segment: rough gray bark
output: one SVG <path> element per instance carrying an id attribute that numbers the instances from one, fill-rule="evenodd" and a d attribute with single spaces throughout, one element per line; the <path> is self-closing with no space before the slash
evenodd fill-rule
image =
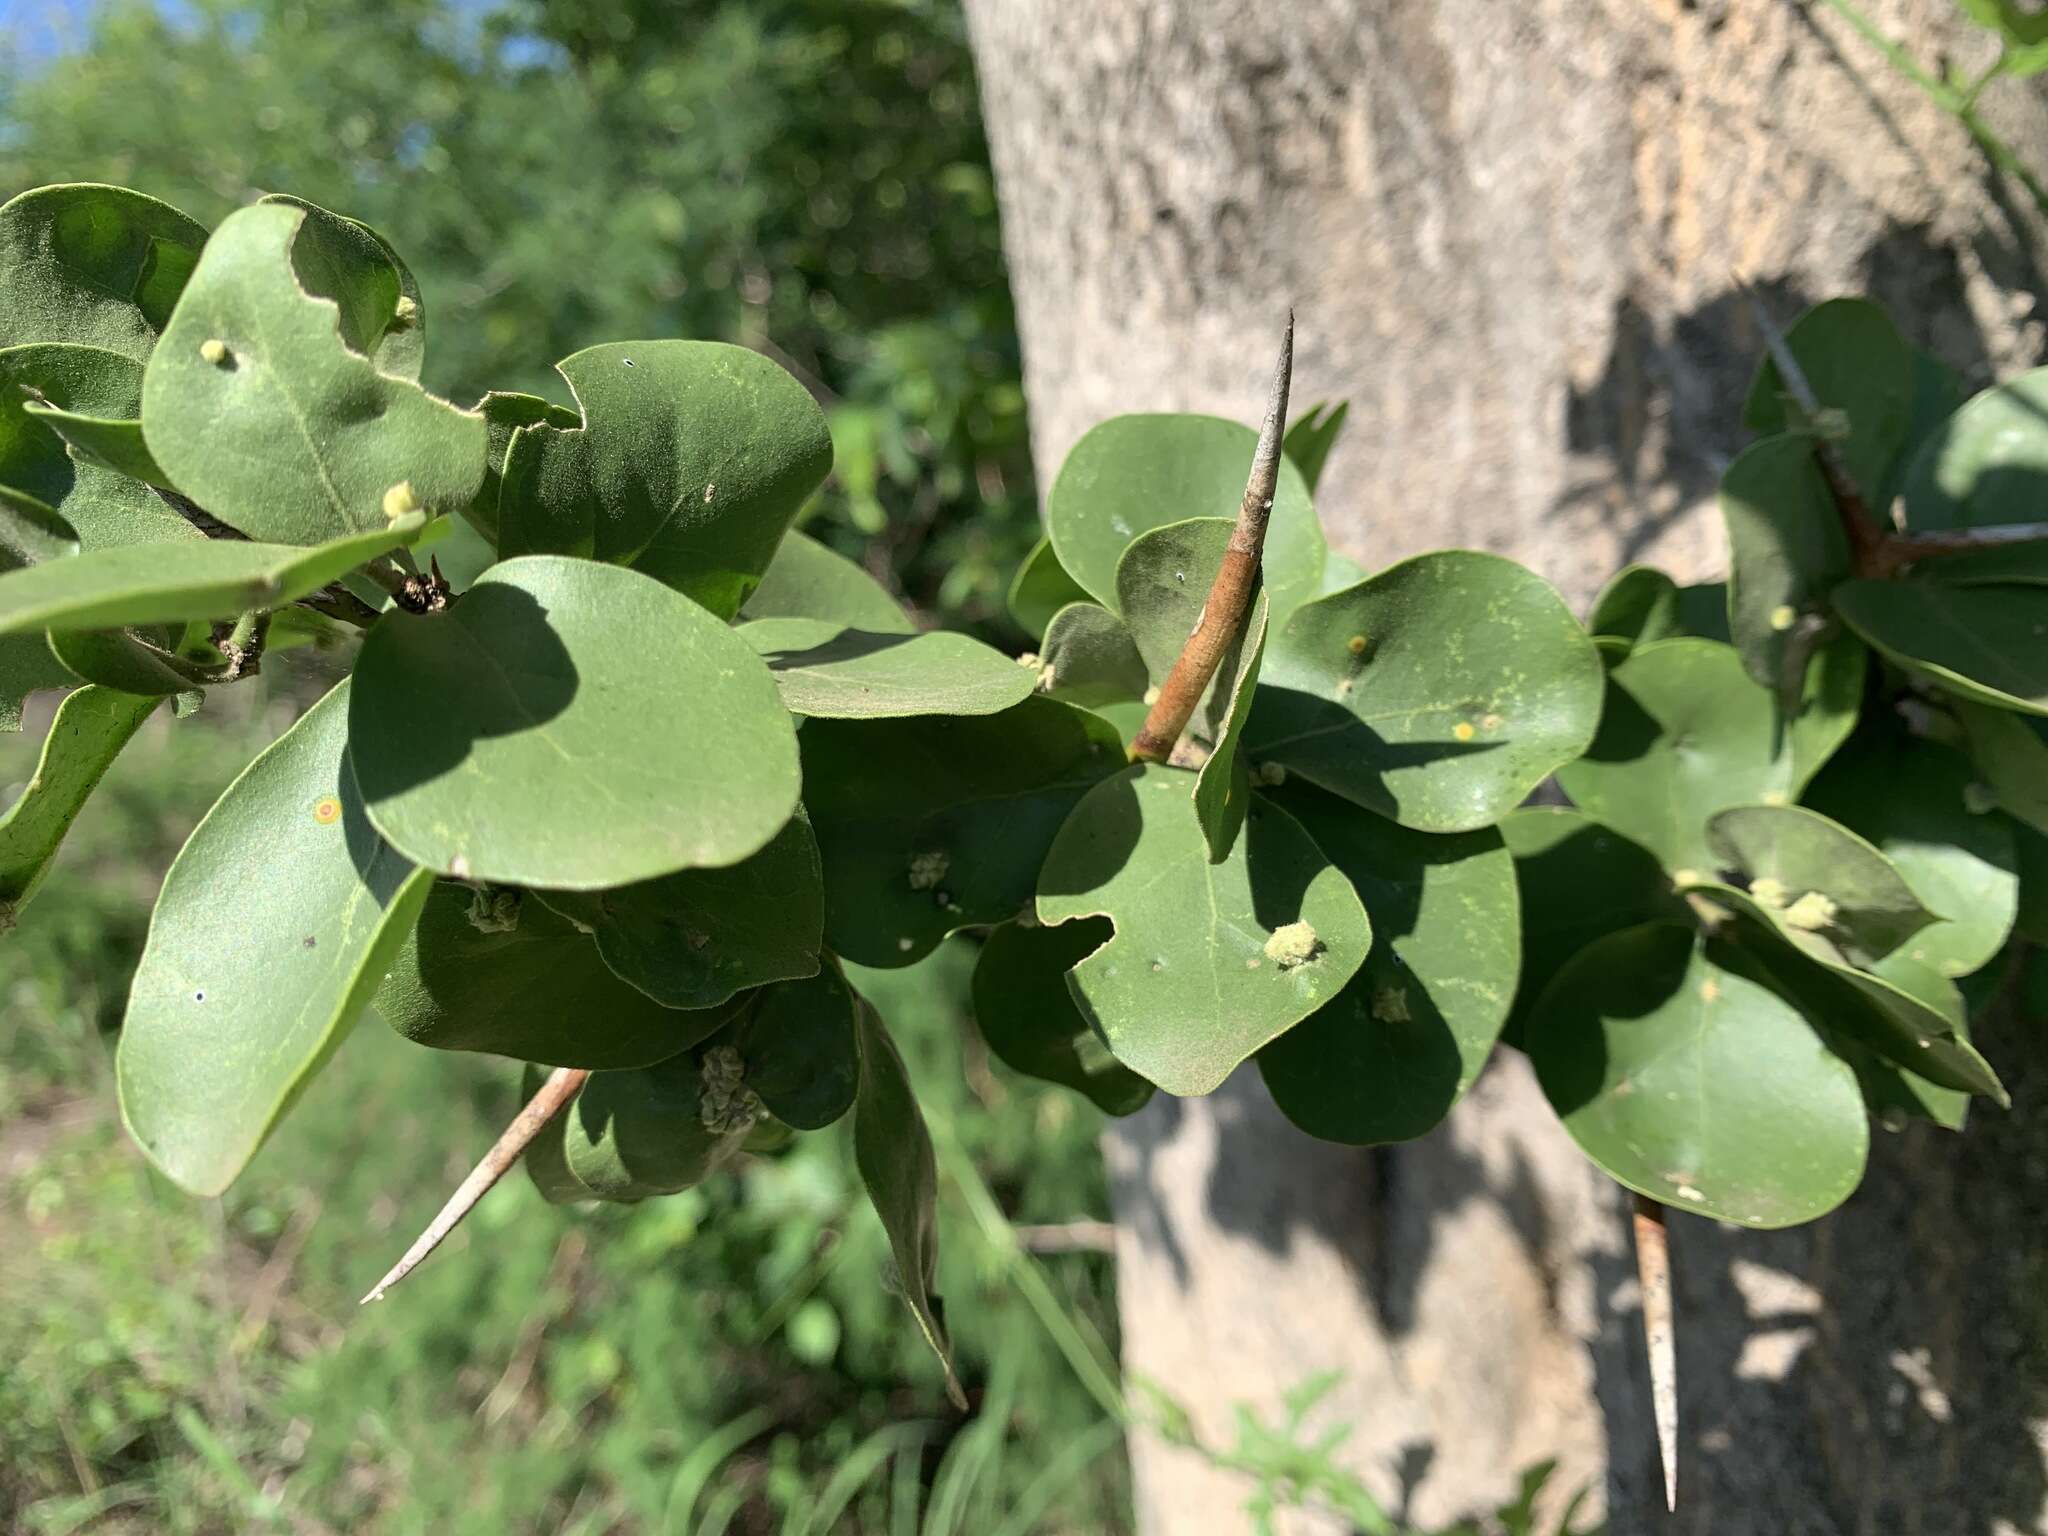
<path id="1" fill-rule="evenodd" d="M 1736 411 L 1761 341 L 1731 287 L 1740 272 L 1789 314 L 1818 296 L 1868 290 L 1976 383 L 2038 360 L 2041 223 L 1954 126 L 1825 8 L 1776 0 L 968 0 L 1018 302 L 1037 463 L 1046 484 L 1085 427 L 1120 410 L 1194 409 L 1250 418 L 1286 306 L 1300 314 L 1296 401 L 1348 396 L 1354 412 L 1318 497 L 1334 542 L 1374 567 L 1419 549 L 1467 544 L 1522 558 L 1580 602 L 1627 560 L 1709 575 L 1722 558 L 1711 490 L 1741 439 Z M 2003 1533 L 2045 1530 L 2040 1216 L 2048 1201 L 2048 1133 L 2027 1131 L 2048 1092 L 2032 1030 L 1988 1042 L 2016 1091 L 2013 1117 L 1981 1114 L 1967 1137 L 1882 1136 L 1865 1190 L 1827 1224 L 1772 1236 L 1674 1222 L 1685 1428 L 1679 1517 L 1663 1519 L 1621 1201 L 1575 1157 L 1517 1056 L 1505 1052 L 1446 1127 L 1420 1144 L 1362 1154 L 1318 1145 L 1289 1130 L 1243 1076 L 1212 1101 L 1160 1102 L 1109 1137 L 1127 1366 L 1185 1403 L 1211 1437 L 1228 1443 L 1233 1402 L 1271 1413 L 1284 1389 L 1327 1367 L 1347 1374 L 1325 1417 L 1356 1422 L 1351 1459 L 1420 1524 L 1488 1508 L 1533 1461 L 1561 1457 L 1557 1492 L 1592 1484 L 1619 1536 L 1655 1529 L 1703 1533 Z M 1151 1437 L 1132 1447 L 1144 1532 L 1189 1536 L 1245 1530 L 1241 1486 Z M 1920 52 L 1981 64 L 1990 49 L 1945 0 L 1872 0 L 1877 21 Z M 2048 94 L 2002 85 L 1992 114 L 2033 164 L 2048 164 Z"/>

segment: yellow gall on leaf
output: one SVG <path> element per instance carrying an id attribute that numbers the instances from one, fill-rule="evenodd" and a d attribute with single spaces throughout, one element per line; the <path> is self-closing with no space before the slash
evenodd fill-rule
<path id="1" fill-rule="evenodd" d="M 219 366 L 227 362 L 231 354 L 225 342 L 218 338 L 206 338 L 200 345 L 199 351 L 203 360 L 210 365 Z"/>
<path id="2" fill-rule="evenodd" d="M 1353 634 L 1346 643 L 1346 648 L 1352 656 L 1361 656 L 1365 653 L 1368 644 L 1367 637 L 1362 634 Z"/>
<path id="3" fill-rule="evenodd" d="M 1452 734 L 1459 742 L 1470 742 L 1476 734 L 1474 726 L 1470 722 L 1460 721 L 1453 726 Z"/>
<path id="4" fill-rule="evenodd" d="M 1304 920 L 1281 926 L 1271 934 L 1263 947 L 1266 957 L 1273 960 L 1282 970 L 1291 969 L 1313 959 L 1324 947 L 1312 925 Z"/>
<path id="5" fill-rule="evenodd" d="M 1781 604 L 1772 610 L 1769 616 L 1769 623 L 1772 630 L 1781 633 L 1791 629 L 1798 618 L 1796 611 L 1792 606 Z"/>
<path id="6" fill-rule="evenodd" d="M 942 850 L 914 854 L 910 862 L 908 880 L 910 888 L 914 890 L 932 890 L 939 887 L 950 867 L 950 855 Z"/>
<path id="7" fill-rule="evenodd" d="M 1791 894 L 1783 882 L 1773 877 L 1765 876 L 1754 880 L 1750 887 L 1750 895 L 1760 905 L 1773 910 L 1782 910 L 1790 904 Z"/>
<path id="8" fill-rule="evenodd" d="M 401 295 L 397 300 L 391 325 L 393 329 L 408 329 L 419 321 L 420 305 L 410 295 Z"/>
<path id="9" fill-rule="evenodd" d="M 1819 931 L 1834 925 L 1838 912 L 1837 903 L 1820 891 L 1809 891 L 1785 907 L 1784 918 L 1787 924 L 1804 931 Z"/>
<path id="10" fill-rule="evenodd" d="M 420 504 L 410 481 L 405 480 L 388 487 L 382 497 L 382 511 L 385 518 L 393 522 L 420 510 Z"/>

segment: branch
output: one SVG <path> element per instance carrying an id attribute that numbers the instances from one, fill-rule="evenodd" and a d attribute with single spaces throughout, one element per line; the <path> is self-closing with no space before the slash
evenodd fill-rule
<path id="1" fill-rule="evenodd" d="M 380 618 L 379 612 L 339 584 L 335 583 L 299 599 L 298 604 L 332 619 L 363 629 L 371 628 Z"/>
<path id="2" fill-rule="evenodd" d="M 1131 761 L 1166 761 L 1210 685 L 1227 650 L 1239 633 L 1259 579 L 1263 546 L 1277 487 L 1291 381 L 1294 323 L 1291 309 L 1273 385 L 1246 489 L 1226 553 L 1198 619 L 1129 750 Z"/>
<path id="3" fill-rule="evenodd" d="M 557 1068 L 523 1108 L 402 1257 L 359 1302 L 359 1306 L 382 1299 L 387 1291 L 426 1259 L 519 1158 L 535 1137 L 579 1092 L 591 1073 L 586 1069 Z"/>
<path id="4" fill-rule="evenodd" d="M 1669 1265 L 1666 1208 L 1645 1196 L 1635 1194 L 1633 1224 L 1645 1334 L 1653 1392 L 1653 1409 L 1669 1511 L 1676 1512 L 1678 1411 L 1675 1358 L 1675 1318 Z"/>

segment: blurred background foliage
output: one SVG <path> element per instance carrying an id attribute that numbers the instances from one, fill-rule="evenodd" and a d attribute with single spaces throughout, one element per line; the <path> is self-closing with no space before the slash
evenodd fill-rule
<path id="1" fill-rule="evenodd" d="M 513 1110 L 518 1074 L 505 1063 L 418 1051 L 368 1019 L 226 1201 L 193 1203 L 147 1173 L 113 1118 L 109 1046 L 158 882 L 174 850 L 232 774 L 332 680 L 323 657 L 295 651 L 178 725 L 162 711 L 118 764 L 0 956 L 0 1523 L 8 1533 L 715 1533 L 1115 1533 L 1131 1526 L 1114 1406 L 1112 1274 L 1089 1247 L 1022 1261 L 981 1191 L 1009 1222 L 1070 1224 L 1106 1213 L 1094 1110 L 990 1065 L 963 1013 L 966 951 L 867 979 L 908 1054 L 941 1143 L 944 1289 L 976 1412 L 951 1412 L 926 1352 L 885 1287 L 886 1247 L 854 1184 L 842 1126 L 681 1197 L 631 1208 L 559 1211 L 513 1180 L 392 1300 L 358 1313 L 353 1303 Z M 973 79 L 956 6 L 933 0 L 324 0 L 29 3 L 0 13 L 0 196 L 51 180 L 100 179 L 138 186 L 209 222 L 265 190 L 287 189 L 373 222 L 405 253 L 426 291 L 430 384 L 464 402 L 495 386 L 568 396 L 551 362 L 602 340 L 679 335 L 739 339 L 784 361 L 831 411 L 839 465 L 808 526 L 864 561 L 931 619 L 1002 636 L 1001 581 L 1037 532 L 1016 353 Z M 47 706 L 0 744 L 0 806 L 31 774 Z"/>
<path id="2" fill-rule="evenodd" d="M 51 180 L 100 180 L 138 187 L 209 223 L 266 191 L 285 190 L 371 222 L 392 240 L 422 281 L 428 324 L 427 384 L 465 404 L 490 388 L 529 389 L 571 403 L 553 362 L 595 342 L 679 336 L 733 340 L 767 351 L 812 389 L 831 415 L 838 466 L 809 523 L 938 620 L 1000 636 L 1002 583 L 1037 533 L 1014 329 L 975 85 L 957 0 L 70 0 L 24 0 L 0 74 L 0 189 L 7 194 Z"/>

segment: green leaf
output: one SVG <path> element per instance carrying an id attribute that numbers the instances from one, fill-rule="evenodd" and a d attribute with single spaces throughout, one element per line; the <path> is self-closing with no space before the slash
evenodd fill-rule
<path id="1" fill-rule="evenodd" d="M 1014 576 L 1007 597 L 1008 610 L 1018 626 L 1034 638 L 1043 638 L 1053 617 L 1070 604 L 1088 600 L 1089 595 L 1062 567 L 1049 539 L 1041 538 L 1022 562 Z"/>
<path id="2" fill-rule="evenodd" d="M 1077 1091 L 1109 1115 L 1133 1114 L 1153 1097 L 1153 1085 L 1118 1062 L 1082 1014 L 1067 984 L 1067 972 L 1111 937 L 1114 927 L 1104 919 L 1084 919 L 1052 927 L 1020 920 L 996 926 L 980 950 L 971 984 L 977 1024 L 992 1052 L 1012 1070 Z"/>
<path id="3" fill-rule="evenodd" d="M 1126 415 L 1096 425 L 1072 448 L 1046 499 L 1046 523 L 1060 564 L 1093 599 L 1116 608 L 1118 563 L 1133 540 L 1152 529 L 1198 517 L 1236 519 L 1254 456 L 1258 434 L 1238 423 L 1200 415 Z M 1318 591 L 1326 548 L 1302 473 L 1283 457 L 1263 555 L 1263 576 L 1277 614 L 1287 614 Z"/>
<path id="4" fill-rule="evenodd" d="M 2027 8 L 2016 0 L 1962 0 L 1964 11 L 1981 24 L 2002 34 L 2009 44 L 2022 48 L 2030 48 L 2048 41 L 2048 11 Z"/>
<path id="5" fill-rule="evenodd" d="M 1007 709 L 1033 694 L 1038 674 L 969 636 L 944 632 L 910 634 L 856 630 L 831 619 L 773 618 L 741 624 L 735 632 L 760 655 L 773 675 L 785 709 L 810 718 L 865 719 L 926 715 L 988 715 Z"/>
<path id="6" fill-rule="evenodd" d="M 764 988 L 754 1006 L 728 1033 L 744 1065 L 744 1081 L 776 1119 L 799 1130 L 818 1130 L 837 1122 L 854 1104 L 859 1074 L 858 999 L 835 964 L 829 962 L 810 977 L 783 982 Z"/>
<path id="7" fill-rule="evenodd" d="M 79 541 L 73 528 L 54 510 L 34 498 L 0 486 L 0 574 L 77 555 Z"/>
<path id="8" fill-rule="evenodd" d="M 800 531 L 793 530 L 783 537 L 754 591 L 741 606 L 738 617 L 743 620 L 798 618 L 836 621 L 849 627 L 876 633 L 914 633 L 914 626 L 892 595 L 866 570 Z"/>
<path id="9" fill-rule="evenodd" d="M 598 1197 L 568 1169 L 565 1151 L 565 1139 L 568 1111 L 567 1106 L 547 1122 L 528 1144 L 521 1160 L 533 1184 L 549 1204 L 564 1205 L 594 1200 Z M 530 1063 L 522 1069 L 522 1102 L 530 1102 L 546 1083 L 550 1070 Z"/>
<path id="10" fill-rule="evenodd" d="M 750 349 L 713 342 L 657 341 L 612 344 L 585 349 L 556 365 L 578 400 L 583 425 L 566 429 L 538 423 L 519 430 L 506 456 L 499 510 L 501 554 L 562 553 L 634 566 L 730 619 L 761 579 L 797 512 L 831 467 L 831 441 L 824 415 L 810 395 L 784 369 Z"/>
<path id="11" fill-rule="evenodd" d="M 1930 678 L 1965 699 L 2036 714 L 2048 714 L 2048 647 L 2041 643 L 2048 630 L 2048 589 L 2033 585 L 1951 587 L 1940 583 L 1857 580 L 1838 587 L 1832 597 L 1837 611 L 1856 633 L 1896 664 Z"/>
<path id="12" fill-rule="evenodd" d="M 591 939 L 530 894 L 490 887 L 483 891 L 445 880 L 432 885 L 416 929 L 392 959 L 373 1000 L 377 1010 L 396 1031 L 419 1044 L 442 1050 L 486 1052 L 554 1066 L 619 1069 L 649 1065 L 683 1052 L 722 1028 L 745 1001 L 690 1011 L 664 1008 L 609 970 Z"/>
<path id="13" fill-rule="evenodd" d="M 196 638 L 186 626 L 175 626 L 130 630 L 56 631 L 46 636 L 52 655 L 80 680 L 129 693 L 155 696 L 176 695 L 220 681 L 224 659 L 205 638 L 203 630 Z"/>
<path id="14" fill-rule="evenodd" d="M 34 894 L 72 823 L 114 759 L 161 700 L 87 686 L 70 693 L 59 706 L 43 744 L 35 773 L 0 819 L 0 933 L 11 927 L 18 911 Z"/>
<path id="15" fill-rule="evenodd" d="M 1269 601 L 1261 590 L 1231 652 L 1225 654 L 1212 689 L 1207 712 L 1218 721 L 1213 742 L 1194 737 L 1197 745 L 1209 748 L 1199 767 L 1192 797 L 1213 861 L 1223 860 L 1236 837 L 1249 805 L 1249 766 L 1242 748 L 1269 632 Z"/>
<path id="16" fill-rule="evenodd" d="M 345 341 L 334 305 L 300 290 L 288 254 L 307 214 L 297 207 L 261 203 L 230 214 L 209 244 L 144 374 L 142 420 L 149 451 L 179 490 L 252 540 L 309 545 L 387 527 L 387 504 L 436 514 L 462 510 L 477 496 L 485 470 L 488 432 L 483 418 L 431 396 L 412 381 L 387 375 Z"/>
<path id="17" fill-rule="evenodd" d="M 143 361 L 166 324 L 208 237 L 204 228 L 170 206 L 125 188 L 91 184 L 45 186 L 17 195 L 0 209 L 0 347 L 33 342 L 67 342 L 100 347 Z"/>
<path id="18" fill-rule="evenodd" d="M 1729 937 L 1771 970 L 1782 993 L 1793 999 L 1817 1026 L 1848 1033 L 1882 1055 L 1945 1087 L 1986 1094 L 2005 1107 L 2011 1102 L 1995 1072 L 1940 1011 L 1885 976 L 1892 957 L 1867 971 L 1848 964 L 1830 944 L 1785 922 L 1781 913 L 1761 905 L 1750 894 L 1719 882 L 1700 881 L 1684 887 L 1738 918 Z"/>
<path id="19" fill-rule="evenodd" d="M 64 517 L 85 549 L 200 538 L 200 532 L 146 484 L 131 476 L 136 465 L 113 466 L 71 445 L 74 436 L 150 466 L 137 429 L 142 368 L 136 361 L 111 351 L 58 344 L 35 344 L 0 350 L 0 481 L 15 502 L 24 495 Z M 123 429 L 134 435 L 132 449 L 119 441 Z M 51 411 L 44 402 L 76 412 Z"/>
<path id="20" fill-rule="evenodd" d="M 1738 872 L 1754 903 L 1771 911 L 1775 922 L 1790 933 L 1823 939 L 1854 963 L 1867 967 L 1884 958 L 1937 920 L 1896 867 L 1863 838 L 1805 806 L 1752 805 L 1721 810 L 1708 821 L 1707 842 L 1721 869 Z"/>
<path id="21" fill-rule="evenodd" d="M 1495 822 L 1592 740 L 1601 705 L 1602 665 L 1593 644 L 1549 585 L 1514 562 L 1479 552 L 1446 552 L 1409 559 L 1348 590 L 1306 605 L 1280 627 L 1271 642 L 1245 743 L 1254 760 L 1276 762 L 1333 792 L 1419 831 L 1468 831 Z"/>
<path id="22" fill-rule="evenodd" d="M 1039 876 L 1036 910 L 1040 922 L 1055 925 L 1081 918 L 1109 917 L 1114 936 L 1069 971 L 1069 986 L 1083 1014 L 1123 1064 L 1173 1095 L 1211 1093 L 1244 1060 L 1334 998 L 1363 962 L 1371 943 L 1370 923 L 1355 891 L 1292 817 L 1268 802 L 1251 807 L 1243 834 L 1222 861 L 1213 863 L 1204 830 L 1187 802 L 1185 774 L 1160 764 L 1138 763 L 1093 788 L 1059 831 Z"/>
<path id="23" fill-rule="evenodd" d="M 367 225 L 288 194 L 271 193 L 258 201 L 298 209 L 304 216 L 291 247 L 292 269 L 301 290 L 335 304 L 340 334 L 350 350 L 368 357 L 383 374 L 417 380 L 424 361 L 425 332 L 420 290 L 411 273 L 383 237 Z"/>
<path id="24" fill-rule="evenodd" d="M 954 1371 L 951 1349 L 934 1289 L 936 1277 L 936 1163 L 929 1136 L 901 1058 L 874 1010 L 863 1003 L 858 1009 L 859 1079 L 854 1111 L 855 1161 L 892 1250 L 898 1285 L 921 1330 L 944 1367 L 948 1393 L 964 1412 L 966 1400 Z"/>
<path id="25" fill-rule="evenodd" d="M 139 1145 L 174 1182 L 197 1195 L 217 1195 L 234 1180 L 356 1022 L 390 959 L 411 932 L 431 879 L 383 843 L 366 822 L 347 762 L 347 689 L 344 680 L 253 761 L 201 821 L 165 876 L 129 999 L 116 1062 L 123 1117 Z"/>
<path id="26" fill-rule="evenodd" d="M 1909 468 L 1901 489 L 1905 526 L 1913 532 L 2039 521 L 2048 475 L 2048 368 L 2041 368 L 1974 396 L 1928 437 Z"/>
<path id="27" fill-rule="evenodd" d="M 1725 964 L 1687 926 L 1648 925 L 1605 936 L 1568 963 L 1545 992 L 1529 1024 L 1529 1050 L 1543 1089 L 1578 1146 L 1601 1169 L 1631 1189 L 1676 1208 L 1749 1227 L 1776 1228 L 1811 1220 L 1840 1204 L 1860 1183 L 1868 1151 L 1868 1121 L 1855 1076 L 1788 1002 Z"/>
<path id="28" fill-rule="evenodd" d="M 1839 298 L 1820 303 L 1798 318 L 1785 337 L 1823 410 L 1839 410 L 1846 418 L 1847 434 L 1835 446 L 1857 487 L 1875 504 L 1908 437 L 1915 400 L 1915 353 L 1880 306 L 1861 298 Z M 1763 436 L 1814 429 L 1786 390 L 1774 361 L 1767 356 L 1762 362 L 1744 410 L 1744 423 Z"/>
<path id="29" fill-rule="evenodd" d="M 593 937 L 600 955 L 615 974 L 669 1008 L 711 1008 L 752 987 L 816 975 L 822 942 L 823 892 L 820 853 L 802 808 L 761 851 L 729 867 L 687 871 L 610 890 L 537 893 L 539 900 Z"/>
<path id="30" fill-rule="evenodd" d="M 1629 565 L 1612 577 L 1596 596 L 1586 628 L 1594 638 L 1621 642 L 1610 653 L 1617 658 L 1636 645 L 1651 643 L 1683 632 L 1678 613 L 1678 586 L 1672 578 L 1660 570 L 1644 565 Z"/>
<path id="31" fill-rule="evenodd" d="M 1938 920 L 1914 934 L 1900 952 L 1945 977 L 1967 976 L 1989 962 L 2005 946 L 2018 906 L 2018 866 L 2012 825 L 2004 816 L 1972 810 L 1973 771 L 1969 760 L 1949 747 L 1896 732 L 1882 738 L 1859 741 L 1855 749 L 1836 758 L 1808 790 L 1805 802 L 1876 846 Z"/>
<path id="32" fill-rule="evenodd" d="M 1141 701 L 1151 683 L 1145 662 L 1126 623 L 1111 611 L 1084 599 L 1064 606 L 1044 629 L 1040 652 L 1040 686 L 1053 697 L 1091 709 Z"/>
<path id="33" fill-rule="evenodd" d="M 1928 1119 L 1951 1130 L 1961 1130 L 1967 1119 L 1971 1094 L 1963 1090 L 1942 1086 L 1878 1054 L 1853 1036 L 1837 1029 L 1828 1033 L 1830 1047 L 1855 1069 L 1868 1109 L 1889 1128 L 1898 1129 L 1903 1117 Z M 1966 1007 L 1955 982 L 1901 953 L 1887 960 L 1882 968 L 1886 978 L 1939 1014 L 1963 1042 L 1969 1041 Z"/>
<path id="34" fill-rule="evenodd" d="M 1956 701 L 1957 715 L 1965 729 L 1972 758 L 2005 812 L 2041 833 L 2048 833 L 2048 723 L 2037 717 L 1964 701 Z"/>
<path id="35" fill-rule="evenodd" d="M 1649 923 L 1686 921 L 1690 912 L 1653 853 L 1578 810 L 1566 807 L 1530 807 L 1513 811 L 1499 826 L 1514 862 L 1518 889 L 1522 964 L 1514 1012 L 1505 1034 L 1517 1045 L 1529 1015 L 1555 975 L 1579 952 L 1608 934 Z"/>
<path id="36" fill-rule="evenodd" d="M 1046 849 L 1083 792 L 1126 762 L 1121 741 L 1107 724 L 1086 711 L 1038 696 L 996 716 L 926 717 L 870 722 L 808 721 L 800 735 L 807 799 L 826 869 L 826 942 L 836 952 L 863 965 L 910 965 L 959 928 L 997 923 L 1014 916 L 1030 902 Z"/>
<path id="37" fill-rule="evenodd" d="M 1283 452 L 1301 474 L 1311 496 L 1317 488 L 1324 467 L 1348 417 L 1350 401 L 1317 402 L 1289 426 L 1283 442 Z"/>
<path id="38" fill-rule="evenodd" d="M 708 1100 L 705 1068 L 694 1054 L 684 1054 L 645 1068 L 595 1072 L 561 1115 L 563 1160 L 569 1175 L 600 1200 L 629 1201 L 675 1193 L 694 1186 L 740 1149 L 747 1127 L 714 1129 L 718 1105 Z"/>
<path id="39" fill-rule="evenodd" d="M 1296 818 L 1357 891 L 1369 917 L 1373 941 L 1366 962 L 1334 1000 L 1258 1053 L 1258 1066 L 1275 1103 L 1291 1121 L 1319 1139 L 1358 1145 L 1411 1139 L 1435 1127 L 1475 1080 L 1503 1026 L 1515 993 L 1519 956 L 1515 865 L 1495 828 L 1451 836 L 1415 833 L 1315 789 L 1290 784 L 1271 797 Z"/>
<path id="40" fill-rule="evenodd" d="M 1796 698 L 1810 650 L 1800 640 L 1802 617 L 1811 625 L 1824 615 L 1827 592 L 1850 575 L 1850 554 L 1827 485 L 1818 468 L 1810 438 L 1787 434 L 1753 444 L 1729 467 L 1720 484 L 1720 505 L 1730 544 L 1729 613 L 1734 642 L 1751 677 L 1763 686 Z"/>
<path id="41" fill-rule="evenodd" d="M 0 637 L 0 732 L 20 732 L 23 724 L 23 704 L 31 694 L 48 689 L 72 687 L 75 676 L 57 660 L 40 633 L 22 635 Z"/>
<path id="42" fill-rule="evenodd" d="M 2023 823 L 2014 828 L 2021 875 L 2019 908 L 2015 922 L 2015 932 L 2035 946 L 2048 947 L 2048 836 Z"/>
<path id="43" fill-rule="evenodd" d="M 1732 646 L 1684 636 L 1639 647 L 1612 670 L 1598 735 L 1584 756 L 1559 770 L 1558 780 L 1574 803 L 1623 836 L 1649 850 L 1671 871 L 1710 869 L 1714 861 L 1706 839 L 1706 821 L 1731 805 L 1790 802 L 1826 755 L 1802 745 L 1799 724 L 1785 724 L 1771 695 L 1750 680 Z"/>
<path id="44" fill-rule="evenodd" d="M 1924 560 L 1915 566 L 1912 577 L 1949 586 L 2048 584 L 2048 539 L 2033 539 L 1987 545 L 1981 548 L 1959 551 Z"/>
<path id="45" fill-rule="evenodd" d="M 507 391 L 487 391 L 473 409 L 485 419 L 487 434 L 486 470 L 479 490 L 465 513 L 467 521 L 495 545 L 499 536 L 499 510 L 504 466 L 514 434 L 521 428 L 537 424 L 566 429 L 581 426 L 580 414 L 536 395 Z"/>
<path id="46" fill-rule="evenodd" d="M 0 576 L 0 635 L 43 629 L 104 629 L 232 618 L 249 611 L 281 606 L 318 589 L 405 541 L 399 533 L 386 530 L 344 538 L 310 548 L 239 541 L 197 539 L 167 544 L 117 546 L 50 561 Z"/>
<path id="47" fill-rule="evenodd" d="M 703 608 L 639 572 L 572 558 L 536 555 L 495 565 L 443 613 L 390 613 L 366 636 L 357 664 L 351 747 L 373 825 L 417 863 L 459 878 L 569 890 L 602 890 L 688 869 L 729 865 L 758 852 L 791 819 L 800 791 L 795 731 L 767 670 L 745 643 Z"/>

